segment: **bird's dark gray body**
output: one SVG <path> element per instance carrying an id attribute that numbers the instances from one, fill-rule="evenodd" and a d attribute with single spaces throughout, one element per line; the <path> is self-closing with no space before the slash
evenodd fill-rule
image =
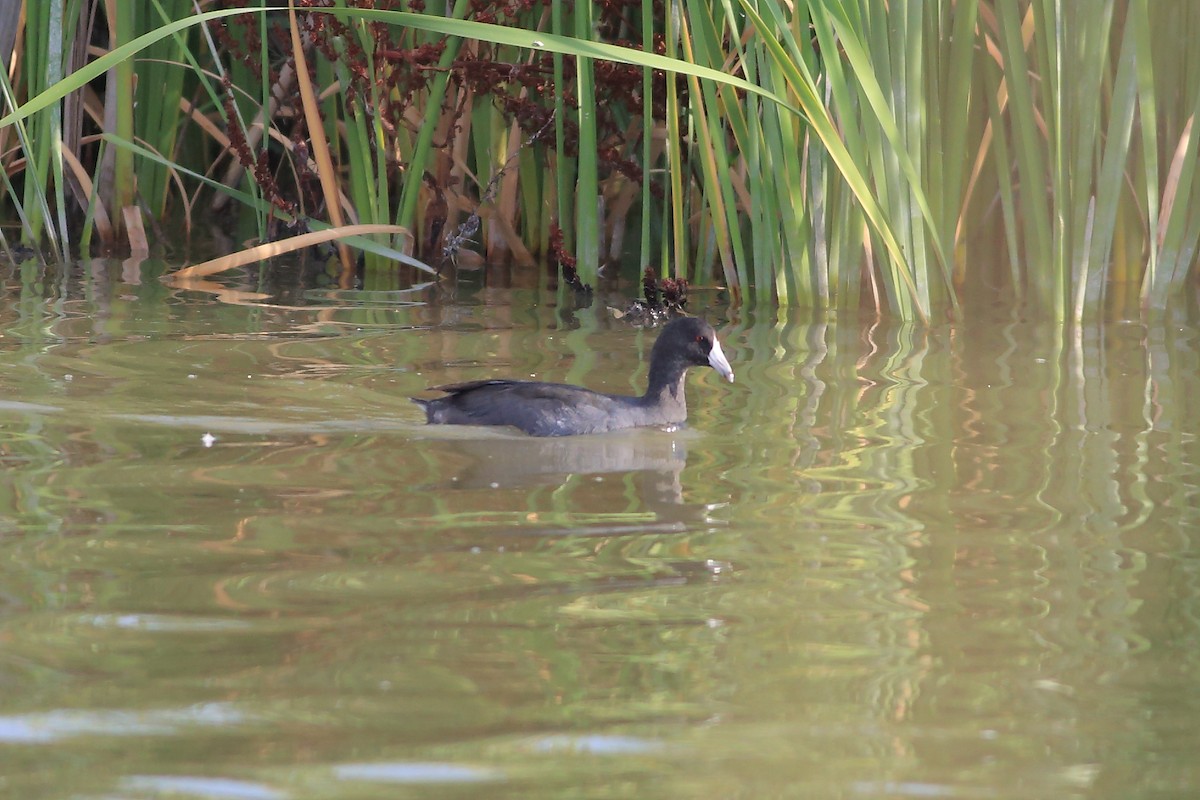
<path id="1" fill-rule="evenodd" d="M 517 380 L 484 380 L 435 387 L 447 395 L 432 400 L 413 399 L 426 410 L 428 424 L 512 426 L 534 436 L 556 436 L 599 433 L 634 427 L 679 425 L 686 421 L 687 411 L 684 393 L 684 376 L 690 366 L 711 366 L 732 382 L 734 376 L 711 326 L 698 318 L 679 318 L 666 325 L 652 349 L 648 391 L 641 397 L 606 394 L 567 384 Z"/>

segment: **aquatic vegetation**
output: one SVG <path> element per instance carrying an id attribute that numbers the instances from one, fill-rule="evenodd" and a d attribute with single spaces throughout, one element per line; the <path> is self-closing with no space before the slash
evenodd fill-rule
<path id="1" fill-rule="evenodd" d="M 283 8 L 258 0 L 195 6 L 185 0 L 30 4 L 12 43 L 0 113 L 0 216 L 20 225 L 19 238 L 58 260 L 79 249 L 140 252 L 162 244 L 151 232 L 162 218 L 190 227 L 218 212 L 244 253 L 204 271 L 302 246 L 291 238 L 332 228 L 344 286 L 364 275 L 482 260 L 533 270 L 549 260 L 581 285 L 595 285 L 605 264 L 635 280 L 646 267 L 693 284 L 721 284 L 737 299 L 832 308 L 869 306 L 911 320 L 958 312 L 962 297 L 983 286 L 1058 319 L 1161 310 L 1192 274 L 1200 232 L 1192 121 L 1200 100 L 1200 74 L 1187 58 L 1189 33 L 1200 28 L 1200 8 L 1145 0 L 1088 4 L 965 2 L 688 2 L 569 4 L 558 1 L 305 0 Z M 1 16 L 22 3 L 0 2 Z"/>

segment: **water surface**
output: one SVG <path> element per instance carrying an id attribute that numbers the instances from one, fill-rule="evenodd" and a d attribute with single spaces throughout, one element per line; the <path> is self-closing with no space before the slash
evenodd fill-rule
<path id="1" fill-rule="evenodd" d="M 6 797 L 207 798 L 513 797 L 1184 798 L 1200 795 L 1200 442 L 1200 334 L 1193 320 L 1063 327 L 992 314 L 925 328 L 863 318 L 731 309 L 710 292 L 692 299 L 716 324 L 739 380 L 731 386 L 707 369 L 689 376 L 690 427 L 541 441 L 498 430 L 427 427 L 409 397 L 437 384 L 493 376 L 539 376 L 621 393 L 640 390 L 654 333 L 613 317 L 602 300 L 580 310 L 546 287 L 496 288 L 487 280 L 401 291 L 347 292 L 310 288 L 222 293 L 166 287 L 152 273 L 97 261 L 66 275 L 11 268 L 4 277 L 0 341 L 0 784 Z"/>

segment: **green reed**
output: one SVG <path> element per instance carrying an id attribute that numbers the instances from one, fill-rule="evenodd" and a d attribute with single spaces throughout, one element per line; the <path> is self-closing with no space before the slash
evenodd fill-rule
<path id="1" fill-rule="evenodd" d="M 1062 320 L 1164 307 L 1192 273 L 1200 232 L 1193 118 L 1200 107 L 1200 68 L 1187 47 L 1200 22 L 1195 4 L 1141 0 L 886 3 L 881 0 L 668 0 L 660 17 L 645 3 L 605 34 L 600 10 L 556 0 L 494 25 L 468 18 L 480 9 L 462 0 L 416 12 L 351 7 L 345 0 L 292 15 L 274 4 L 193 14 L 187 0 L 139 0 L 110 4 L 109 52 L 88 58 L 84 25 L 96 0 L 28 4 L 19 69 L 0 83 L 5 102 L 0 122 L 1 214 L 19 219 L 24 240 L 47 243 L 56 259 L 71 251 L 72 217 L 84 216 L 113 248 L 131 208 L 159 217 L 182 208 L 187 219 L 212 189 L 250 217 L 259 240 L 277 237 L 281 221 L 315 229 L 372 224 L 367 272 L 479 252 L 529 268 L 548 254 L 554 227 L 587 283 L 635 241 L 637 268 L 727 287 L 735 298 L 830 308 L 868 307 L 913 320 L 954 312 L 975 287 L 999 285 L 1012 300 Z M 312 69 L 297 77 L 297 59 L 268 45 L 268 22 L 285 28 Z M 614 73 L 603 62 L 634 65 L 643 75 L 613 100 Z M 641 182 L 615 168 L 613 157 L 636 164 Z M 379 113 L 402 95 L 402 119 Z M 226 38 L 206 25 L 240 20 Z M 642 50 L 610 45 L 605 35 L 640 43 Z"/>

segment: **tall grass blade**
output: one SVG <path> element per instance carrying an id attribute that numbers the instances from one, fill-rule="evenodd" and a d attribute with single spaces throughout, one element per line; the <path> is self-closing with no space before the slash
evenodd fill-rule
<path id="1" fill-rule="evenodd" d="M 1157 103 L 1155 88 L 1153 49 L 1151 34 L 1149 0 L 1132 0 L 1126 18 L 1136 50 L 1134 61 L 1137 77 L 1137 100 L 1140 113 L 1140 142 L 1143 163 L 1141 172 L 1147 228 L 1149 232 L 1146 263 L 1139 294 L 1143 304 L 1148 300 L 1151 286 L 1158 271 L 1159 250 L 1158 237 L 1161 194 L 1159 179 L 1159 160 L 1158 156 L 1159 138 Z"/>
<path id="2" fill-rule="evenodd" d="M 1108 128 L 1103 138 L 1103 150 L 1097 180 L 1095 222 L 1086 246 L 1089 252 L 1094 253 L 1094 266 L 1085 262 L 1087 291 L 1086 310 L 1099 311 L 1108 274 L 1104 267 L 1111 262 L 1114 243 L 1113 231 L 1118 230 L 1117 215 L 1122 196 L 1127 190 L 1125 168 L 1128 161 L 1138 95 L 1135 33 L 1131 27 L 1126 27 L 1117 72 L 1111 89 Z"/>
<path id="3" fill-rule="evenodd" d="M 673 272 L 674 278 L 685 278 L 689 275 L 687 259 L 688 253 L 688 215 L 685 209 L 684 173 L 682 151 L 684 139 L 680 124 L 685 114 L 676 82 L 668 79 L 666 83 L 666 149 L 669 184 L 670 214 L 665 229 L 672 232 Z M 667 13 L 665 38 L 668 55 L 673 57 L 678 53 L 681 10 L 678 0 L 670 0 Z"/>
<path id="4" fill-rule="evenodd" d="M 736 265 L 744 260 L 734 256 L 734 248 L 741 254 L 740 234 L 729 166 L 729 154 L 725 151 L 722 120 L 725 116 L 720 113 L 715 90 L 709 82 L 703 85 L 693 76 L 689 76 L 689 90 L 697 143 L 696 154 L 701 166 L 707 200 L 712 221 L 711 228 L 726 283 L 735 296 L 740 293 L 745 276 L 739 274 Z M 711 20 L 706 10 L 693 3 L 689 7 L 690 15 L 680 17 L 680 41 L 684 59 L 692 63 L 698 62 L 696 47 L 706 49 L 704 60 L 710 63 L 723 60 L 718 48 Z M 699 44 L 694 43 L 688 19 L 697 19 L 701 36 Z"/>
<path id="5" fill-rule="evenodd" d="M 578 146 L 576 198 L 576 256 L 580 277 L 585 283 L 594 284 L 600 265 L 600 231 L 601 204 L 597 158 L 596 91 L 592 60 L 576 56 L 576 95 L 578 102 Z M 586 41 L 592 38 L 593 3 L 575 3 L 574 14 L 576 40 Z"/>
<path id="6" fill-rule="evenodd" d="M 309 145 L 316 162 L 318 175 L 322 188 L 327 212 L 334 227 L 345 226 L 338 183 L 328 143 L 324 135 L 324 129 L 318 100 L 310 79 L 305 52 L 305 47 L 300 31 L 296 13 L 295 0 L 289 0 L 288 8 L 291 42 L 297 66 L 297 77 L 309 134 Z M 342 265 L 342 288 L 348 288 L 352 283 L 354 268 L 353 259 L 345 245 L 339 242 L 339 254 Z"/>
<path id="7" fill-rule="evenodd" d="M 1027 56 L 1022 25 L 1014 3 L 1000 3 L 999 8 L 998 43 L 1004 60 L 1002 66 L 1006 78 L 1005 88 L 1010 99 L 1006 106 L 1008 124 L 1012 125 L 1014 140 L 1012 146 L 1019 189 L 1020 229 L 1023 233 L 1023 260 L 1030 265 L 1044 265 L 1045 270 L 1052 267 L 1054 254 L 1049 223 L 1051 215 L 1046 192 L 1047 175 L 1043 155 L 1046 145 L 1043 133 L 1045 125 L 1039 125 L 1039 119 L 1028 76 L 1035 70 Z M 1060 315 L 1065 308 L 1055 302 L 1043 281 L 1032 281 L 1032 287 L 1041 298 L 1043 307 L 1057 308 Z"/>
<path id="8" fill-rule="evenodd" d="M 134 118 L 136 77 L 132 57 L 112 61 L 106 80 L 104 129 L 123 139 L 132 141 L 135 136 Z M 120 149 L 108 149 L 108 157 L 101 165 L 98 180 L 98 195 L 114 221 L 124 219 L 121 210 L 135 203 L 134 164 L 132 156 L 128 151 Z M 113 16 L 110 31 L 110 48 L 115 49 L 136 39 L 136 8 L 132 2 L 108 2 L 108 10 Z"/>

